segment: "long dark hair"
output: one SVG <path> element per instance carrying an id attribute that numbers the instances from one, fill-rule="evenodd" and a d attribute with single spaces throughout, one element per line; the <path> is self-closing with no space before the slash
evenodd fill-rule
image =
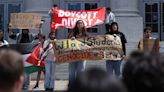
<path id="1" fill-rule="evenodd" d="M 115 25 L 117 26 L 117 32 L 118 30 L 118 23 L 117 22 L 112 22 L 111 25 L 110 29 L 112 33 L 113 31 L 112 26 Z"/>
<path id="2" fill-rule="evenodd" d="M 78 20 L 76 23 L 74 28 L 73 29 L 73 36 L 75 37 L 80 34 L 79 33 L 78 23 L 82 21 L 84 26 L 82 29 L 82 36 L 88 36 L 86 34 L 86 30 L 84 22 L 82 20 Z"/>

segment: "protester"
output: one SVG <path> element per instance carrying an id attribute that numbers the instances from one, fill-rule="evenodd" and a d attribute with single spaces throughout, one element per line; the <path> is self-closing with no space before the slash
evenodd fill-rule
<path id="1" fill-rule="evenodd" d="M 32 43 L 33 39 L 34 41 L 35 36 L 29 32 L 29 29 L 22 29 L 22 33 L 18 33 L 16 34 L 10 30 L 9 32 L 9 36 L 11 39 L 15 39 L 17 43 L 17 44 L 22 43 Z M 21 89 L 25 90 L 28 90 L 30 83 L 30 75 L 26 73 L 24 74 L 25 80 L 24 81 L 23 88 Z"/>
<path id="2" fill-rule="evenodd" d="M 48 13 L 51 19 L 50 22 L 51 27 L 50 25 L 51 29 L 51 31 L 55 31 L 57 29 L 52 28 L 53 23 L 52 25 L 54 18 L 54 14 L 53 14 L 55 9 L 59 7 L 55 4 L 54 4 L 52 8 L 50 9 Z"/>
<path id="3" fill-rule="evenodd" d="M 42 71 L 41 71 L 38 72 L 37 75 L 36 83 L 34 87 L 33 86 L 33 90 L 34 88 L 38 88 L 39 87 L 39 83 L 41 75 L 42 72 L 43 71 L 44 75 L 45 73 L 45 67 L 40 67 L 42 68 Z M 45 36 L 43 35 L 38 35 L 39 43 L 44 43 L 45 39 Z M 42 46 L 43 48 L 43 45 Z"/>
<path id="4" fill-rule="evenodd" d="M 126 44 L 127 42 L 127 41 L 124 34 L 122 32 L 118 31 L 118 26 L 117 22 L 113 22 L 111 25 L 111 31 L 106 34 L 115 35 L 116 35 L 120 37 L 122 45 L 123 53 L 123 54 L 122 58 L 124 58 L 126 54 L 125 42 Z M 106 65 L 107 71 L 111 74 L 113 74 L 113 70 L 114 71 L 117 78 L 121 77 L 120 76 L 120 67 L 122 59 L 119 60 L 108 60 L 106 61 Z"/>
<path id="5" fill-rule="evenodd" d="M 85 69 L 85 65 L 86 61 L 77 61 L 69 63 L 69 85 L 71 85 L 71 83 L 74 79 L 75 81 L 76 76 L 82 71 Z M 71 39 L 85 37 L 87 36 L 86 31 L 85 25 L 83 21 L 82 20 L 78 20 L 75 25 L 75 26 L 72 31 L 69 35 L 68 38 L 73 38 Z"/>
<path id="6" fill-rule="evenodd" d="M 90 69 L 89 69 L 85 71 L 78 75 L 76 79 L 73 81 L 71 86 L 69 86 L 66 92 L 126 92 L 126 90 L 124 86 L 120 81 L 116 80 L 113 76 L 109 76 L 109 74 L 104 70 L 100 68 L 92 68 Z"/>
<path id="7" fill-rule="evenodd" d="M 143 34 L 144 37 L 140 40 L 138 44 L 138 48 L 139 50 L 143 50 L 143 42 L 144 44 L 143 39 L 157 39 L 151 36 L 152 28 L 151 27 L 147 27 L 145 28 L 144 29 L 144 36 Z"/>
<path id="8" fill-rule="evenodd" d="M 0 92 L 21 92 L 21 88 L 23 83 L 23 70 L 24 70 L 22 57 L 21 56 L 19 53 L 8 48 L 2 48 L 4 49 L 0 49 L 0 76 L 1 74 L 0 79 Z"/>
<path id="9" fill-rule="evenodd" d="M 54 4 L 52 8 L 49 10 L 48 15 L 49 13 L 51 20 L 51 24 L 54 18 L 53 14 L 54 10 L 55 9 L 59 7 L 55 4 Z"/>
<path id="10" fill-rule="evenodd" d="M 111 23 L 116 21 L 114 13 L 112 12 L 110 7 L 109 7 L 107 8 L 106 9 L 106 14 L 105 23 L 106 33 L 108 33 L 110 29 L 111 25 Z"/>
<path id="11" fill-rule="evenodd" d="M 44 86 L 46 91 L 53 91 L 54 89 L 55 74 L 55 58 L 56 60 L 53 49 L 53 45 L 52 42 L 55 42 L 56 38 L 55 37 L 55 32 L 50 32 L 49 35 L 49 39 L 44 42 L 43 45 L 43 49 L 41 53 L 42 53 L 41 57 L 42 58 L 40 59 L 45 61 L 45 82 Z"/>
<path id="12" fill-rule="evenodd" d="M 3 30 L 0 30 L 0 48 L 4 47 L 8 47 L 9 43 L 5 40 L 4 41 L 4 37 Z"/>
<path id="13" fill-rule="evenodd" d="M 34 40 L 35 36 L 33 34 L 29 33 L 29 29 L 22 29 L 22 33 L 18 33 L 16 34 L 10 30 L 9 32 L 9 36 L 11 39 L 15 39 L 17 42 L 18 43 L 30 43 Z"/>
<path id="14" fill-rule="evenodd" d="M 164 63 L 163 56 L 161 56 L 157 54 L 145 52 L 137 51 L 136 51 L 132 53 L 131 54 L 124 67 L 123 72 L 123 81 L 127 87 L 129 92 L 164 92 L 164 79 L 163 81 L 164 75 Z"/>

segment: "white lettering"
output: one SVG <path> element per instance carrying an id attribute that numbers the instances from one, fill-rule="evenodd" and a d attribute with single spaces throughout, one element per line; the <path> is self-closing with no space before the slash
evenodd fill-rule
<path id="1" fill-rule="evenodd" d="M 67 24 L 67 19 L 66 18 L 62 18 L 62 25 L 66 26 L 68 23 Z"/>
<path id="2" fill-rule="evenodd" d="M 59 10 L 58 16 L 61 17 L 63 17 L 65 12 L 63 10 Z"/>
<path id="3" fill-rule="evenodd" d="M 77 18 L 80 18 L 80 12 L 77 12 L 76 15 Z"/>
<path id="4" fill-rule="evenodd" d="M 71 16 L 74 17 L 76 13 L 77 12 L 71 12 Z"/>
<path id="5" fill-rule="evenodd" d="M 89 19 L 91 19 L 91 16 L 92 12 L 87 12 L 88 18 Z"/>
<path id="6" fill-rule="evenodd" d="M 89 19 L 88 21 L 88 25 L 91 26 L 92 24 L 93 19 Z"/>
<path id="7" fill-rule="evenodd" d="M 69 11 L 65 11 L 65 17 L 69 17 L 71 14 Z"/>
<path id="8" fill-rule="evenodd" d="M 93 12 L 93 19 L 95 19 L 97 15 L 98 12 Z"/>
<path id="9" fill-rule="evenodd" d="M 86 12 L 82 12 L 81 17 L 82 19 L 86 19 L 87 17 L 87 16 Z"/>

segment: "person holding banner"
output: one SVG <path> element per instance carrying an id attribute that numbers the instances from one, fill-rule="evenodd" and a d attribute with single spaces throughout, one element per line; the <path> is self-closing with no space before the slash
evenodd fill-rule
<path id="1" fill-rule="evenodd" d="M 54 11 L 57 7 L 58 9 L 58 7 L 55 3 L 51 9 L 50 9 L 48 13 L 51 19 L 50 20 L 50 25 L 51 25 L 54 19 Z M 53 28 L 52 31 L 54 31 Z"/>
<path id="2" fill-rule="evenodd" d="M 4 41 L 3 32 L 4 31 L 0 30 L 0 48 L 4 47 L 8 47 L 9 45 L 9 44 L 5 39 Z"/>
<path id="3" fill-rule="evenodd" d="M 10 29 L 9 32 L 9 36 L 11 39 L 15 39 L 18 45 L 19 44 L 22 43 L 20 44 L 25 43 L 31 43 L 35 40 L 33 39 L 37 36 L 34 36 L 31 32 L 30 34 L 29 29 L 22 29 L 22 33 L 14 34 L 16 33 L 13 33 Z M 30 74 L 26 73 L 24 75 L 24 79 L 23 88 L 21 89 L 25 90 L 28 90 L 30 83 Z M 24 58 L 28 56 L 30 54 L 23 54 L 23 56 Z M 40 31 L 39 34 L 41 34 Z"/>
<path id="4" fill-rule="evenodd" d="M 42 57 L 45 63 L 45 82 L 44 87 L 46 91 L 53 91 L 54 89 L 55 74 L 55 58 L 56 60 L 54 53 L 52 41 L 53 43 L 56 39 L 55 34 L 56 33 L 51 31 L 49 34 L 49 39 L 45 41 L 44 42 L 42 48 L 43 46 L 43 49 L 41 53 L 42 53 L 41 58 L 42 60 Z"/>
<path id="5" fill-rule="evenodd" d="M 85 67 L 85 65 L 86 61 L 77 61 L 75 62 L 69 63 L 69 85 L 67 86 L 71 86 L 72 83 L 75 79 L 78 74 L 82 71 L 84 71 Z M 86 31 L 85 25 L 83 21 L 82 20 L 78 20 L 75 25 L 75 26 L 72 31 L 68 36 L 68 38 L 73 38 L 71 39 L 85 37 L 87 36 Z"/>
<path id="6" fill-rule="evenodd" d="M 106 33 L 108 33 L 110 29 L 111 25 L 111 23 L 116 21 L 115 16 L 113 12 L 111 12 L 111 8 L 109 7 L 107 8 L 106 9 L 105 23 Z"/>
<path id="7" fill-rule="evenodd" d="M 9 30 L 9 36 L 11 39 L 15 39 L 17 43 L 31 43 L 34 39 L 35 38 L 33 34 L 29 33 L 29 29 L 22 29 L 22 33 L 15 34 L 13 31 Z"/>
<path id="8" fill-rule="evenodd" d="M 116 35 L 120 37 L 122 45 L 123 53 L 122 59 L 123 58 L 124 58 L 126 54 L 125 42 L 126 44 L 127 42 L 127 41 L 124 34 L 123 33 L 118 31 L 118 26 L 117 22 L 113 22 L 112 24 L 111 22 L 111 31 L 106 34 L 115 35 Z M 113 74 L 113 70 L 114 71 L 117 78 L 121 77 L 120 76 L 120 71 L 121 61 L 123 60 L 108 60 L 106 61 L 106 65 L 107 71 L 111 74 Z"/>

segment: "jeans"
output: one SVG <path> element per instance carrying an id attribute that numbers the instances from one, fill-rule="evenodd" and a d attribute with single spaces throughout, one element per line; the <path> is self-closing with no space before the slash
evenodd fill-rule
<path id="1" fill-rule="evenodd" d="M 24 90 L 28 90 L 30 83 L 30 74 L 25 73 L 24 76 L 23 89 Z"/>
<path id="2" fill-rule="evenodd" d="M 46 88 L 53 89 L 54 89 L 55 82 L 54 84 L 55 78 L 55 62 L 53 61 L 45 61 L 45 82 L 44 86 L 46 90 Z"/>
<path id="3" fill-rule="evenodd" d="M 75 61 L 77 62 L 73 62 L 69 63 L 69 87 L 71 85 L 72 81 L 74 81 L 77 75 L 81 72 L 85 70 L 85 67 L 86 61 Z"/>
<path id="4" fill-rule="evenodd" d="M 120 72 L 120 79 L 124 78 L 123 77 L 123 76 L 122 73 L 123 75 L 123 70 L 126 63 L 127 62 L 123 60 L 121 61 Z"/>
<path id="5" fill-rule="evenodd" d="M 115 75 L 118 79 L 120 76 L 120 72 L 121 60 L 108 60 L 106 61 L 106 65 L 107 71 L 108 73 L 113 75 L 113 70 L 115 73 Z"/>

